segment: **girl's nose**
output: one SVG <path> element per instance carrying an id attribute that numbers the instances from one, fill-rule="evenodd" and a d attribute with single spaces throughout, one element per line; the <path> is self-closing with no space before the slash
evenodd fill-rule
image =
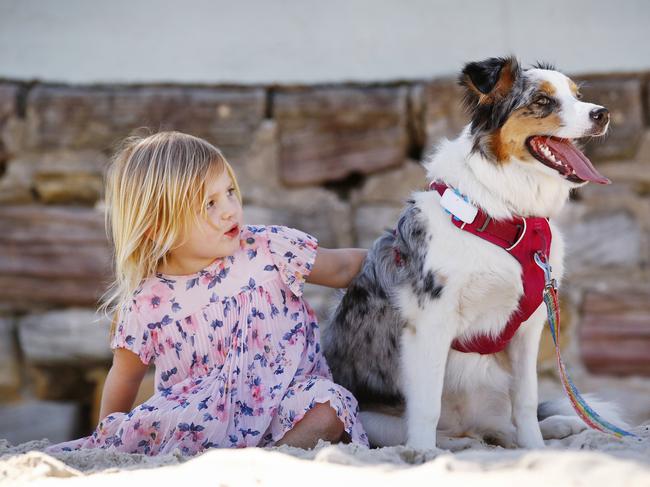
<path id="1" fill-rule="evenodd" d="M 229 220 L 233 216 L 234 212 L 231 208 L 224 210 L 221 215 L 221 219 L 224 220 Z"/>
<path id="2" fill-rule="evenodd" d="M 234 215 L 236 210 L 235 205 L 231 204 L 227 204 L 224 208 L 221 214 L 221 219 L 223 220 L 227 220 L 231 219 Z"/>

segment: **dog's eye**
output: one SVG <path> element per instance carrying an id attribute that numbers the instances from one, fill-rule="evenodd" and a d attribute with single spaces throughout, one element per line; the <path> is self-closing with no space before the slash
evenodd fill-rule
<path id="1" fill-rule="evenodd" d="M 537 105 L 541 106 L 545 106 L 551 103 L 551 99 L 549 97 L 545 96 L 541 96 L 537 98 L 536 98 L 534 102 Z"/>
<path id="2" fill-rule="evenodd" d="M 575 98 L 579 100 L 581 100 L 583 97 L 582 93 L 578 92 L 575 93 Z"/>

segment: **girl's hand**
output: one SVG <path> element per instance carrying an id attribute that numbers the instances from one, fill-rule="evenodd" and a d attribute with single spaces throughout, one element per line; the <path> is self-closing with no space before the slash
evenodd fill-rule
<path id="1" fill-rule="evenodd" d="M 354 248 L 340 249 L 330 249 L 319 247 L 317 251 L 317 255 L 312 269 L 306 280 L 310 283 L 335 288 L 346 288 L 354 277 L 360 272 L 363 262 L 367 254 L 367 250 Z"/>

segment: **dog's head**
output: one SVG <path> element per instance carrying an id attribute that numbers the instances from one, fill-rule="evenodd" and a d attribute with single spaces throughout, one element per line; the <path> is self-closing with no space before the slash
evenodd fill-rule
<path id="1" fill-rule="evenodd" d="M 569 78 L 548 65 L 539 65 L 525 70 L 520 67 L 516 59 L 512 58 L 491 58 L 484 61 L 468 63 L 463 69 L 460 81 L 465 88 L 466 102 L 471 112 L 471 135 L 473 139 L 473 149 L 494 164 L 503 165 L 514 163 L 528 165 L 532 168 L 561 179 L 572 187 L 579 186 L 589 181 L 605 184 L 611 182 L 599 173 L 588 159 L 575 145 L 576 140 L 584 137 L 605 135 L 609 124 L 609 111 L 604 107 L 582 101 L 578 86 Z"/>

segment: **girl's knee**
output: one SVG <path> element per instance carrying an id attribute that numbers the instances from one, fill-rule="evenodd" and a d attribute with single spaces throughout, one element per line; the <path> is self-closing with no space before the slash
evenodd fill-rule
<path id="1" fill-rule="evenodd" d="M 335 410 L 330 406 L 329 402 L 315 404 L 316 405 L 305 415 L 310 417 L 310 421 L 318 431 L 318 435 L 322 440 L 333 442 L 339 441 L 344 433 L 344 425 L 340 418 L 337 415 Z"/>

